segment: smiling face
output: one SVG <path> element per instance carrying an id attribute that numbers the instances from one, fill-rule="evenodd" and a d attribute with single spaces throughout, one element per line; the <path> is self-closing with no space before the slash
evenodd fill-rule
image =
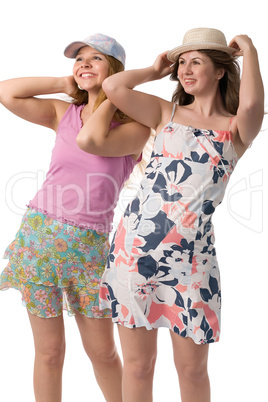
<path id="1" fill-rule="evenodd" d="M 81 88 L 87 91 L 92 91 L 98 93 L 102 85 L 103 80 L 108 77 L 109 73 L 110 64 L 105 55 L 92 48 L 88 46 L 85 46 L 80 49 L 77 55 L 73 70 L 74 79 Z"/>
<path id="2" fill-rule="evenodd" d="M 183 87 L 185 92 L 194 96 L 200 95 L 204 95 L 212 93 L 217 90 L 219 81 L 224 74 L 224 69 L 216 69 L 210 57 L 205 54 L 198 51 L 190 51 L 180 55 L 177 74 L 181 84 Z"/>

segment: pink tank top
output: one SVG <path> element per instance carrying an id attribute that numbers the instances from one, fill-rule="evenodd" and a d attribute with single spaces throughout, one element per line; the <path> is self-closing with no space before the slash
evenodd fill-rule
<path id="1" fill-rule="evenodd" d="M 80 149 L 76 142 L 76 137 L 82 126 L 80 115 L 84 105 L 78 106 L 71 104 L 61 120 L 57 132 L 55 144 L 48 173 L 42 187 L 28 206 L 64 223 L 84 228 L 94 229 L 103 232 L 111 231 L 115 207 L 121 190 L 137 162 L 130 155 L 122 157 L 103 157 L 90 154 Z M 110 128 L 114 128 L 120 123 L 112 122 Z"/>

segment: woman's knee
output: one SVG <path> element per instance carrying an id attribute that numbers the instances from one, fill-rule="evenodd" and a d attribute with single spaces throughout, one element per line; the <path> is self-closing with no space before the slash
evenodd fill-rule
<path id="1" fill-rule="evenodd" d="M 157 330 L 148 331 L 145 327 L 130 329 L 123 326 L 119 326 L 119 332 L 124 360 L 124 371 L 133 378 L 139 380 L 152 378 L 154 371 L 157 354 Z"/>
<path id="2" fill-rule="evenodd" d="M 51 341 L 41 347 L 39 347 L 36 351 L 36 357 L 39 361 L 41 359 L 42 363 L 49 367 L 59 367 L 63 365 L 65 354 L 65 343 L 64 341 L 58 342 L 60 341 Z"/>
<path id="3" fill-rule="evenodd" d="M 149 377 L 153 375 L 155 366 L 156 358 L 156 352 L 155 354 L 145 357 L 147 356 L 137 356 L 130 358 L 124 360 L 124 366 L 127 371 L 134 377 L 137 379 L 144 379 Z"/>
<path id="4" fill-rule="evenodd" d="M 184 366 L 180 367 L 179 374 L 180 378 L 187 382 L 198 383 L 204 382 L 207 379 L 208 375 L 207 369 L 206 365 L 202 364 L 198 365 L 199 364 L 185 364 Z"/>
<path id="5" fill-rule="evenodd" d="M 174 360 L 175 364 L 180 380 L 182 379 L 188 382 L 201 382 L 205 380 L 208 376 L 207 367 L 208 357 L 209 345 L 198 345 L 194 343 L 192 339 L 188 338 L 180 338 L 177 334 L 171 333 L 172 341 L 173 342 Z"/>
<path id="6" fill-rule="evenodd" d="M 103 344 L 96 346 L 96 345 L 92 348 L 86 348 L 86 351 L 90 359 L 93 364 L 97 363 L 100 364 L 110 365 L 118 361 L 119 358 L 117 350 L 115 345 L 114 342 L 108 342 L 110 343 Z"/>
<path id="7" fill-rule="evenodd" d="M 35 357 L 39 364 L 44 364 L 48 366 L 58 366 L 63 364 L 65 353 L 65 337 L 63 317 L 62 316 L 51 318 L 42 318 L 28 312 L 28 314 L 33 332 L 35 348 Z"/>

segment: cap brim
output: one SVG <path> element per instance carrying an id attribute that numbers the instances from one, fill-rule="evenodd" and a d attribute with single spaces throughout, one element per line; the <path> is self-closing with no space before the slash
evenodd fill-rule
<path id="1" fill-rule="evenodd" d="M 77 41 L 73 42 L 66 47 L 64 51 L 64 55 L 69 58 L 76 58 L 76 57 L 78 53 L 81 48 L 87 46 L 91 47 L 96 50 L 102 54 L 112 56 L 120 62 L 124 67 L 125 65 L 125 54 L 124 50 L 120 44 L 120 46 L 122 49 L 121 54 L 114 53 L 113 49 L 106 49 L 102 46 L 97 46 L 99 45 L 93 42 L 92 44 L 91 41 L 87 39 L 83 40 L 85 41 Z"/>
<path id="2" fill-rule="evenodd" d="M 64 53 L 65 56 L 69 58 L 75 58 L 78 52 L 82 47 L 87 46 L 88 46 L 85 42 L 79 41 L 75 41 L 77 42 L 73 42 L 65 48 Z"/>
<path id="3" fill-rule="evenodd" d="M 200 50 L 218 50 L 228 54 L 232 55 L 237 51 L 234 48 L 217 44 L 216 46 L 215 43 L 209 43 L 203 44 L 197 43 L 195 44 L 193 43 L 189 45 L 183 45 L 175 48 L 168 52 L 167 57 L 171 62 L 176 62 L 178 58 L 181 54 L 189 51 Z"/>

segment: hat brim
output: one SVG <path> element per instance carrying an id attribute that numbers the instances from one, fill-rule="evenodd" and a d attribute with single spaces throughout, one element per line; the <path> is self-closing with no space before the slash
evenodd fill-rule
<path id="1" fill-rule="evenodd" d="M 80 49 L 85 46 L 88 46 L 88 44 L 82 41 L 75 41 L 77 42 L 73 42 L 65 48 L 64 53 L 65 56 L 69 58 L 75 58 L 77 55 Z"/>
<path id="2" fill-rule="evenodd" d="M 189 51 L 200 50 L 218 50 L 228 54 L 233 55 L 236 51 L 237 50 L 231 47 L 225 46 L 219 44 L 211 43 L 192 43 L 188 45 L 183 45 L 175 48 L 168 52 L 167 56 L 168 60 L 172 62 L 176 62 L 178 58 L 181 54 Z"/>
<path id="3" fill-rule="evenodd" d="M 120 61 L 123 66 L 125 65 L 124 61 L 121 57 L 113 55 L 111 52 L 106 52 L 105 49 L 102 48 L 94 44 L 88 43 L 81 41 L 75 41 L 77 42 L 73 42 L 69 45 L 68 45 L 64 51 L 64 55 L 68 58 L 76 58 L 77 54 L 78 54 L 80 49 L 83 47 L 87 46 L 91 47 L 96 50 L 102 54 L 110 56 L 112 56 L 119 61 Z"/>

